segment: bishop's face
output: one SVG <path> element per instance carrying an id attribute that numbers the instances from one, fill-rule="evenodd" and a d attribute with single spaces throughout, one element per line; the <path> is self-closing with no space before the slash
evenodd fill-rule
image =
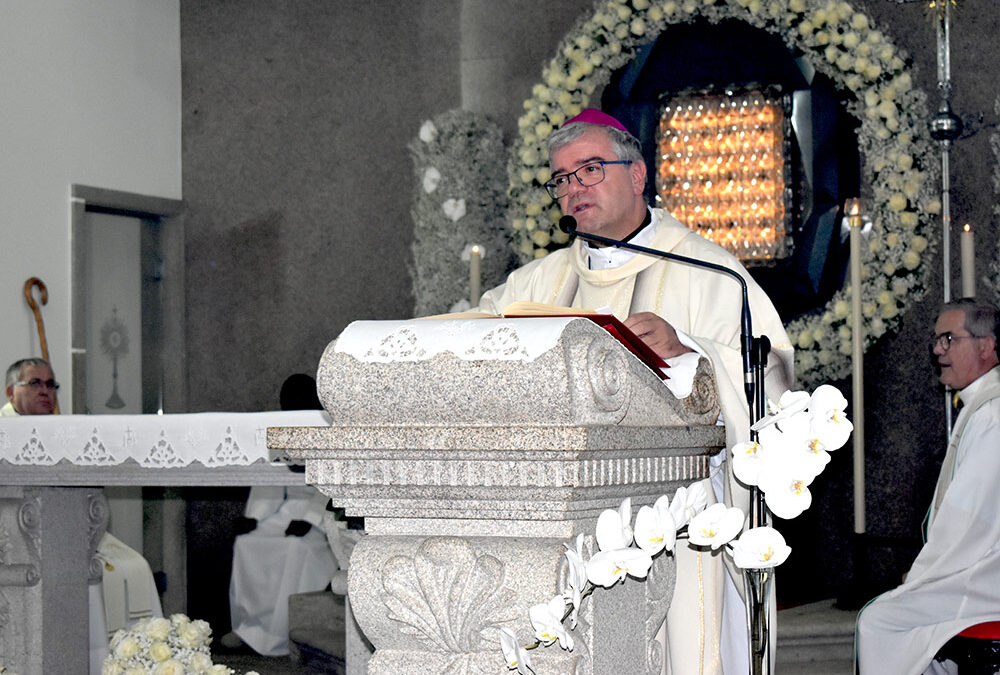
<path id="1" fill-rule="evenodd" d="M 563 215 L 571 215 L 576 219 L 578 229 L 582 232 L 618 239 L 624 238 L 635 230 L 646 216 L 645 204 L 642 197 L 645 181 L 646 168 L 644 162 L 634 162 L 630 164 L 604 165 L 605 178 L 600 183 L 586 187 L 573 177 L 569 181 L 569 192 L 558 200 Z M 553 176 L 572 172 L 586 165 L 603 160 L 612 161 L 621 159 L 614 153 L 608 133 L 597 127 L 586 131 L 578 138 L 554 151 L 550 158 L 550 165 Z"/>
<path id="2" fill-rule="evenodd" d="M 956 390 L 963 389 L 998 364 L 995 349 L 996 340 L 991 337 L 973 337 L 965 327 L 965 312 L 959 308 L 942 312 L 935 324 L 935 335 L 936 339 L 933 351 L 937 358 L 941 371 L 939 378 L 942 383 Z"/>

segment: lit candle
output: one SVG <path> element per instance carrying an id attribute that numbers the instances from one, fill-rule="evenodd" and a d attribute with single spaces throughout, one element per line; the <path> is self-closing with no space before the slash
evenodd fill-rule
<path id="1" fill-rule="evenodd" d="M 964 226 L 960 239 L 962 293 L 963 297 L 975 297 L 975 265 L 974 238 L 970 224 L 966 223 Z"/>
<path id="2" fill-rule="evenodd" d="M 470 274 L 469 278 L 470 294 L 470 303 L 472 307 L 477 307 L 479 303 L 481 295 L 481 251 L 479 245 L 473 245 L 471 249 L 469 257 L 470 263 Z"/>
<path id="3" fill-rule="evenodd" d="M 852 293 L 851 301 L 852 317 L 852 404 L 854 428 L 853 434 L 854 484 L 854 524 L 856 533 L 864 533 L 866 529 L 865 504 L 863 386 L 863 354 L 862 291 L 862 271 L 861 260 L 862 244 L 861 231 L 863 225 L 860 200 L 852 197 L 845 203 L 850 233 L 850 269 Z"/>

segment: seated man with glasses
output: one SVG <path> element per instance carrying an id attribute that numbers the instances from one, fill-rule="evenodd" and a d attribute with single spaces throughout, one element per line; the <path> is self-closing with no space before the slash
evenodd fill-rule
<path id="1" fill-rule="evenodd" d="M 59 388 L 50 365 L 46 360 L 39 358 L 27 358 L 16 361 L 6 371 L 6 393 L 8 401 L 0 410 L 0 417 L 7 416 L 52 414 L 56 407 L 56 395 Z"/>
<path id="2" fill-rule="evenodd" d="M 513 271 L 504 284 L 483 294 L 479 308 L 496 314 L 518 300 L 595 310 L 608 308 L 664 359 L 711 359 L 730 446 L 749 439 L 749 413 L 745 394 L 739 341 L 742 300 L 740 285 L 728 275 L 614 247 L 600 247 L 578 238 L 574 243 Z M 767 396 L 775 401 L 792 383 L 792 347 L 773 304 L 733 255 L 688 229 L 666 211 L 646 205 L 647 167 L 638 141 L 619 120 L 597 109 L 587 109 L 551 133 L 547 141 L 551 174 L 545 188 L 565 216 L 575 217 L 578 231 L 666 251 L 724 266 L 738 272 L 747 282 L 755 336 L 766 335 L 773 346 L 766 377 Z M 673 673 L 736 673 L 750 670 L 744 610 L 735 582 L 724 573 L 722 556 L 678 545 L 675 589 L 667 621 L 668 658 Z M 747 491 L 734 480 L 723 451 L 712 458 L 712 485 L 706 487 L 717 499 L 747 508 Z M 667 383 L 677 396 L 689 394 L 673 380 Z"/>
<path id="3" fill-rule="evenodd" d="M 935 663 L 934 656 L 951 637 L 976 624 L 1000 620 L 1000 463 L 1000 358 L 997 347 L 1000 313 L 993 305 L 967 298 L 945 304 L 937 319 L 931 344 L 943 384 L 957 391 L 962 407 L 953 428 L 926 520 L 926 541 L 906 575 L 903 584 L 875 599 L 860 615 L 857 631 L 858 658 L 861 674 L 955 673 L 954 662 Z"/>

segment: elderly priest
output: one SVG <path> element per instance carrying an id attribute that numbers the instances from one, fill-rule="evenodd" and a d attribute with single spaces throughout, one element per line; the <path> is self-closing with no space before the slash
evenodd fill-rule
<path id="1" fill-rule="evenodd" d="M 973 625 L 1000 620 L 1000 492 L 996 489 L 1000 474 L 1000 368 L 997 347 L 1000 313 L 995 306 L 966 298 L 945 305 L 937 319 L 932 343 L 942 383 L 957 391 L 962 407 L 954 425 L 926 521 L 926 541 L 900 586 L 874 600 L 860 615 L 857 631 L 858 656 L 861 675 L 889 674 L 956 673 L 953 661 L 937 662 L 933 657 L 948 640 Z"/>

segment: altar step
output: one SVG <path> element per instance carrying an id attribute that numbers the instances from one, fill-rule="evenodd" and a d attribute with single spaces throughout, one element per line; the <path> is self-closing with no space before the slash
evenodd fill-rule
<path id="1" fill-rule="evenodd" d="M 852 675 L 854 671 L 854 635 L 857 612 L 837 609 L 833 599 L 816 602 L 778 611 L 777 648 L 775 672 L 781 675 Z"/>

